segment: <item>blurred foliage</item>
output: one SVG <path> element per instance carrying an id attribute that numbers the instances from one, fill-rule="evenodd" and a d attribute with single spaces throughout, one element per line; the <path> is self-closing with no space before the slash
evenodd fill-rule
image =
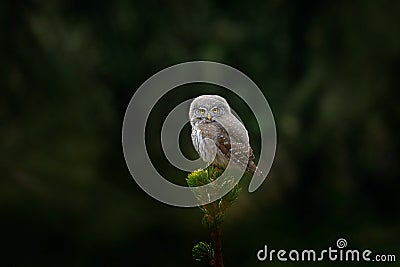
<path id="1" fill-rule="evenodd" d="M 2 262 L 7 266 L 186 266 L 192 263 L 190 252 L 192 244 L 206 234 L 196 228 L 200 216 L 196 209 L 183 209 L 166 206 L 149 197 L 133 181 L 124 162 L 121 146 L 121 127 L 125 109 L 136 88 L 155 72 L 179 62 L 202 59 L 223 62 L 243 71 L 257 83 L 269 101 L 277 122 L 278 144 L 275 162 L 268 178 L 262 187 L 253 194 L 244 193 L 227 215 L 223 240 L 226 266 L 260 266 L 255 252 L 265 244 L 277 248 L 325 248 L 343 236 L 353 248 L 368 248 L 381 253 L 397 253 L 400 238 L 399 192 L 400 65 L 399 1 L 314 1 L 275 0 L 267 1 L 126 1 L 6 1 L 0 2 L 0 120 L 0 174 L 0 204 L 2 235 L 6 248 Z M 158 135 L 164 116 L 180 101 L 203 93 L 216 92 L 226 97 L 245 120 L 255 152 L 259 152 L 258 127 L 247 106 L 235 95 L 211 87 L 187 86 L 163 97 L 153 115 L 154 136 Z M 163 157 L 158 137 L 148 145 L 158 169 L 184 183 L 186 174 L 172 168 Z M 182 131 L 182 149 L 193 156 L 189 135 Z M 270 266 L 282 264 L 274 261 Z"/>

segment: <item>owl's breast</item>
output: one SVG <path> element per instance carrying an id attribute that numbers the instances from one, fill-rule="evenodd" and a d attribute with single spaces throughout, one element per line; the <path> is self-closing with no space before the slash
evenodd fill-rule
<path id="1" fill-rule="evenodd" d="M 196 150 L 203 161 L 209 164 L 213 162 L 217 155 L 218 149 L 215 142 L 215 131 L 213 124 L 202 121 L 192 124 L 192 132 L 191 136 L 192 138 L 192 142 Z"/>

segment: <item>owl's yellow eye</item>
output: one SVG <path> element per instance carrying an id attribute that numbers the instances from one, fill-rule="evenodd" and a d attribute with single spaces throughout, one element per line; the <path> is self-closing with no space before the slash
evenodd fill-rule
<path id="1" fill-rule="evenodd" d="M 218 111 L 218 108 L 214 108 L 213 111 L 215 113 L 219 112 Z"/>
<path id="2" fill-rule="evenodd" d="M 199 109 L 200 114 L 204 114 L 205 112 L 205 110 L 203 109 Z"/>

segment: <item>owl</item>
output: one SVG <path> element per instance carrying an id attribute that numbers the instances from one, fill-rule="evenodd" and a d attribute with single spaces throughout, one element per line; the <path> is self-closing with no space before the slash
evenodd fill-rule
<path id="1" fill-rule="evenodd" d="M 247 131 L 243 124 L 232 114 L 230 107 L 226 100 L 222 97 L 217 95 L 203 95 L 194 99 L 191 104 L 189 112 L 190 122 L 192 128 L 191 137 L 195 149 L 203 161 L 210 165 L 225 169 L 231 159 L 233 161 L 233 165 L 242 169 L 251 174 L 255 173 L 261 175 L 254 162 L 254 154 L 249 144 Z"/>

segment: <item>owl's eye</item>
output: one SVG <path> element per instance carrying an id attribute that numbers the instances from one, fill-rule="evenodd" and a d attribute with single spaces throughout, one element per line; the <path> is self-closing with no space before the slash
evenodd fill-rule
<path id="1" fill-rule="evenodd" d="M 213 108 L 212 112 L 213 111 L 215 113 L 217 113 L 219 111 L 218 108 Z"/>
<path id="2" fill-rule="evenodd" d="M 200 114 L 204 114 L 205 113 L 205 109 L 199 109 Z"/>

